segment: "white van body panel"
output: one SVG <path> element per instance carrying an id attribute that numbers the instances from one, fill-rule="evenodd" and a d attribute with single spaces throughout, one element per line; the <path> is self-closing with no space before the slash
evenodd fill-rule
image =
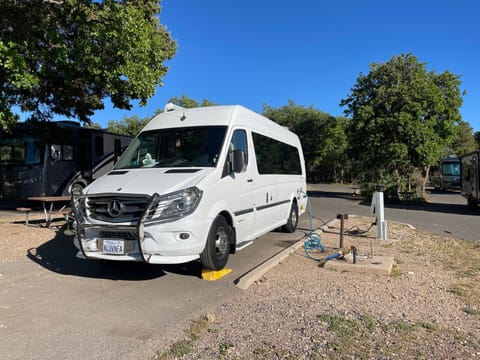
<path id="1" fill-rule="evenodd" d="M 306 180 L 304 160 L 300 142 L 297 136 L 285 128 L 241 106 L 235 105 L 176 110 L 159 114 L 146 125 L 138 137 L 162 130 L 205 127 L 221 127 L 226 130 L 223 141 L 209 166 L 196 166 L 158 167 L 162 163 L 153 154 L 148 156 L 153 159 L 150 165 L 139 166 L 140 159 L 133 168 L 117 168 L 122 158 L 113 170 L 88 186 L 80 197 L 74 198 L 74 209 L 77 221 L 77 236 L 76 243 L 80 250 L 78 256 L 87 258 L 134 261 L 144 261 L 150 263 L 181 263 L 197 259 L 204 250 L 212 224 L 219 215 L 223 216 L 233 229 L 236 246 L 249 241 L 287 223 L 293 204 L 298 208 L 299 216 L 306 210 Z M 254 137 L 263 136 L 294 147 L 298 153 L 300 168 L 296 174 L 260 174 Z M 148 207 L 172 194 L 183 191 L 194 191 L 199 200 L 192 212 L 170 220 L 152 220 L 158 210 Z M 240 172 L 224 172 L 231 155 L 232 136 L 239 133 L 246 135 L 246 167 Z M 121 253 L 112 255 L 103 251 L 107 242 L 122 244 Z M 130 148 L 135 148 L 136 138 L 122 156 L 128 158 Z M 130 204 L 136 204 L 138 212 L 130 216 Z M 110 216 L 116 205 L 121 215 L 116 218 Z"/>
<path id="2" fill-rule="evenodd" d="M 203 177 L 212 172 L 212 168 L 203 168 L 194 173 L 167 173 L 173 169 L 167 168 L 156 169 L 148 168 L 142 169 L 130 169 L 127 173 L 120 175 L 115 175 L 103 176 L 95 182 L 95 186 L 86 188 L 84 192 L 86 194 L 104 192 L 113 192 L 129 194 L 134 193 L 138 193 L 141 189 L 141 193 L 151 195 L 156 192 L 161 186 L 163 194 L 186 188 L 196 185 Z"/>

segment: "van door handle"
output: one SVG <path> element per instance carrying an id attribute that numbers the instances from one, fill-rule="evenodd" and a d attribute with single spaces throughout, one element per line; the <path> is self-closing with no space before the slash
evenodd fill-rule
<path id="1" fill-rule="evenodd" d="M 253 179 L 247 179 L 248 184 L 249 183 L 253 182 Z"/>

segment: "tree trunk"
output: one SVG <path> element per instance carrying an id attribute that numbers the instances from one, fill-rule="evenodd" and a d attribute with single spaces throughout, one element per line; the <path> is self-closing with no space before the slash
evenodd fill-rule
<path id="1" fill-rule="evenodd" d="M 421 189 L 422 191 L 422 198 L 426 199 L 426 184 L 428 181 L 429 177 L 430 165 L 429 165 L 424 168 L 425 173 L 425 177 L 423 177 Z"/>
<path id="2" fill-rule="evenodd" d="M 401 184 L 401 178 L 398 169 L 396 169 L 394 173 L 395 173 L 396 181 L 396 188 L 397 196 L 400 200 Z"/>

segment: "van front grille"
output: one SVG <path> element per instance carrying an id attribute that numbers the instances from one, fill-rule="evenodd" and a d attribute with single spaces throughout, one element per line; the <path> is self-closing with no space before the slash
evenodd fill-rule
<path id="1" fill-rule="evenodd" d="M 86 202 L 86 206 L 88 214 L 92 219 L 113 223 L 138 223 L 146 209 L 149 200 L 149 196 L 119 196 L 107 195 L 101 196 L 94 195 L 96 196 L 87 197 Z"/>

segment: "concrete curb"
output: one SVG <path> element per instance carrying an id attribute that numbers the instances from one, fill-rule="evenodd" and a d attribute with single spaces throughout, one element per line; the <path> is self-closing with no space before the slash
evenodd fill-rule
<path id="1" fill-rule="evenodd" d="M 245 290 L 251 285 L 255 282 L 259 280 L 267 272 L 280 263 L 292 253 L 299 249 L 303 245 L 305 241 L 305 236 L 301 239 L 273 256 L 237 279 L 234 282 L 236 287 L 240 289 Z M 330 226 L 338 220 L 336 218 L 332 218 L 319 228 L 320 232 L 323 232 L 325 228 Z"/>

